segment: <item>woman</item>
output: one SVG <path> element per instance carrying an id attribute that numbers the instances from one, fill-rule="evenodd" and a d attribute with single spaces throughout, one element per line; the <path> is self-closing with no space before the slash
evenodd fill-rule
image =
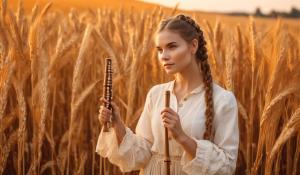
<path id="1" fill-rule="evenodd" d="M 179 15 L 162 21 L 159 27 L 156 37 L 156 43 L 159 60 L 167 73 L 175 75 L 175 80 L 164 84 L 160 84 L 153 87 L 148 92 L 144 108 L 137 125 L 135 135 L 127 126 L 126 128 L 120 118 L 119 108 L 113 103 L 113 113 L 102 105 L 100 109 L 99 119 L 101 123 L 109 121 L 111 115 L 113 116 L 112 127 L 109 132 L 101 132 L 99 136 L 96 151 L 100 155 L 109 159 L 109 161 L 118 166 L 124 172 L 135 170 L 140 170 L 140 174 L 145 175 L 156 175 L 165 174 L 164 157 L 164 127 L 168 128 L 170 137 L 169 141 L 171 160 L 171 175 L 200 175 L 220 174 L 222 175 L 233 174 L 235 170 L 238 151 L 239 136 L 238 123 L 238 113 L 236 100 L 232 92 L 225 90 L 213 82 L 210 70 L 203 32 L 193 19 L 184 15 Z M 167 89 L 171 91 L 170 104 L 170 108 L 164 108 L 164 93 Z M 102 102 L 108 102 L 101 98 Z"/>

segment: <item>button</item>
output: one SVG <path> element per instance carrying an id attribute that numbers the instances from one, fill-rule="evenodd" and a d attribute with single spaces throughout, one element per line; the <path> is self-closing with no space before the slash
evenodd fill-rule
<path id="1" fill-rule="evenodd" d="M 186 97 L 182 100 L 186 101 L 187 99 L 187 97 Z"/>
<path id="2" fill-rule="evenodd" d="M 181 107 L 184 105 L 181 103 L 180 102 L 178 106 Z"/>

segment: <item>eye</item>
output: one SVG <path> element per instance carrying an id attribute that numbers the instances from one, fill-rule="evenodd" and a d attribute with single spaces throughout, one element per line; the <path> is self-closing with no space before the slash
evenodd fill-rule
<path id="1" fill-rule="evenodd" d="M 176 45 L 169 45 L 168 47 L 171 49 L 176 48 L 178 46 Z"/>
<path id="2" fill-rule="evenodd" d="M 161 48 L 157 48 L 157 52 L 160 53 L 162 53 L 162 49 Z"/>

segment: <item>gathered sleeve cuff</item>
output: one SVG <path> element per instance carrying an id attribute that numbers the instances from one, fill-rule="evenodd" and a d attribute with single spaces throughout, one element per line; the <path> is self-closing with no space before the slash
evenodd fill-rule
<path id="1" fill-rule="evenodd" d="M 151 150 L 150 152 L 151 144 L 147 140 L 141 137 L 136 135 L 126 126 L 126 133 L 119 146 L 118 144 L 116 135 L 114 129 L 112 128 L 109 129 L 109 132 L 103 132 L 103 129 L 99 136 L 96 148 L 96 152 L 103 157 L 108 158 L 110 162 L 118 166 L 122 172 L 128 172 L 142 168 L 150 160 L 151 154 Z"/>
<path id="2" fill-rule="evenodd" d="M 200 174 L 213 175 L 217 174 L 224 175 L 230 175 L 234 173 L 235 169 L 236 160 L 235 159 L 235 155 L 231 155 L 218 147 L 218 146 L 211 142 L 207 140 L 197 140 L 193 138 L 196 141 L 197 145 L 196 151 L 196 155 L 191 161 L 185 151 L 181 160 L 181 163 L 183 167 L 183 171 L 187 173 L 189 175 L 196 175 Z"/>

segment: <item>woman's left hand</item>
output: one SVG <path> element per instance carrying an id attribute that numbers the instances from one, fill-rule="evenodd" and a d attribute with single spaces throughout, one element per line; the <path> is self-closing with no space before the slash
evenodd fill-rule
<path id="1" fill-rule="evenodd" d="M 177 141 L 179 142 L 183 141 L 186 137 L 186 135 L 183 130 L 181 125 L 179 116 L 175 111 L 170 108 L 166 108 L 161 112 L 161 116 L 164 126 L 164 127 L 168 128 L 170 135 L 173 138 Z"/>

